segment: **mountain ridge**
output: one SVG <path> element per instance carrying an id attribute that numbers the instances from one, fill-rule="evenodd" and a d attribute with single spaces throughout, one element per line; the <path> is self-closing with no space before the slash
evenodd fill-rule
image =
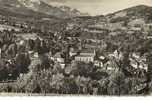
<path id="1" fill-rule="evenodd" d="M 72 17 L 79 16 L 83 16 L 84 14 L 77 10 L 76 9 L 72 10 L 68 10 L 64 9 L 64 10 L 59 7 L 55 7 L 44 2 L 40 0 L 0 0 L 0 6 L 6 9 L 7 10 L 15 12 L 17 9 L 18 13 L 23 13 L 27 11 L 27 14 L 29 10 L 29 14 L 34 12 L 39 13 L 46 15 L 54 16 L 56 17 L 63 18 Z M 65 6 L 65 7 L 70 9 L 70 7 Z"/>
<path id="2" fill-rule="evenodd" d="M 123 9 L 113 13 L 109 14 L 108 14 L 105 16 L 111 19 L 114 18 L 118 18 L 116 17 L 120 18 L 125 17 L 129 19 L 137 19 L 141 18 L 147 21 L 152 20 L 152 7 L 151 6 L 143 5 L 136 5 L 138 6 L 134 6 L 129 8 Z"/>

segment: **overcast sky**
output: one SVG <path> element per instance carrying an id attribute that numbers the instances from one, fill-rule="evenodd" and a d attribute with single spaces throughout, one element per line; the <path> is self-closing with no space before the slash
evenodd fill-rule
<path id="1" fill-rule="evenodd" d="M 66 5 L 72 8 L 75 8 L 81 11 L 82 12 L 86 12 L 90 14 L 91 15 L 99 15 L 103 14 L 112 13 L 112 12 L 120 10 L 126 8 L 142 4 L 152 6 L 152 0 L 44 0 L 51 4 L 56 5 Z"/>

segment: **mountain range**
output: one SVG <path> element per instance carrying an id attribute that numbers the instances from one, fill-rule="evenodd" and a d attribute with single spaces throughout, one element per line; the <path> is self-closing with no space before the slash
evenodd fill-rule
<path id="1" fill-rule="evenodd" d="M 4 11 L 5 9 L 5 12 L 13 13 L 22 15 L 31 16 L 45 16 L 49 17 L 47 16 L 52 16 L 60 18 L 64 18 L 71 17 L 82 16 L 86 14 L 84 14 L 79 11 L 75 9 L 69 8 L 71 7 L 64 6 L 56 7 L 52 5 L 50 5 L 40 0 L 0 0 L 0 11 Z"/>
<path id="2" fill-rule="evenodd" d="M 128 25 L 129 24 L 137 21 L 145 23 L 152 23 L 152 7 L 143 5 L 140 5 L 118 11 L 110 14 L 97 16 L 89 16 L 88 14 L 84 14 L 77 10 L 66 6 L 60 6 L 56 7 L 52 5 L 50 5 L 46 3 L 41 0 L 0 0 L 0 16 L 3 16 L 7 19 L 7 21 L 11 21 L 13 20 L 13 24 L 15 22 L 19 22 L 23 21 L 24 22 L 29 22 L 33 24 L 31 25 L 36 25 L 37 28 L 44 26 L 48 29 L 51 27 L 52 29 L 61 28 L 62 26 L 69 25 L 71 26 L 72 25 L 80 27 L 88 27 L 92 26 L 96 28 L 103 28 L 111 30 L 114 27 L 120 27 L 124 26 L 124 24 Z M 8 19 L 8 18 L 12 18 L 12 20 Z M 61 27 L 59 26 L 62 25 Z"/>

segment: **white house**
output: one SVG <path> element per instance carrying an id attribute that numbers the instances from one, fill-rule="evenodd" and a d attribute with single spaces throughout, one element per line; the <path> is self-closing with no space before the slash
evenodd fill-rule
<path id="1" fill-rule="evenodd" d="M 94 61 L 94 65 L 98 67 L 103 67 L 105 65 L 100 61 Z"/>
<path id="2" fill-rule="evenodd" d="M 75 57 L 75 61 L 79 61 L 88 63 L 89 62 L 94 62 L 94 58 L 96 54 L 95 50 L 92 49 L 88 50 L 89 49 L 80 51 L 80 54 L 79 55 Z"/>
<path id="3" fill-rule="evenodd" d="M 65 66 L 65 62 L 64 58 L 61 57 L 61 53 L 59 52 L 55 54 L 53 58 L 54 58 L 54 61 L 58 62 L 61 66 L 63 69 Z"/>

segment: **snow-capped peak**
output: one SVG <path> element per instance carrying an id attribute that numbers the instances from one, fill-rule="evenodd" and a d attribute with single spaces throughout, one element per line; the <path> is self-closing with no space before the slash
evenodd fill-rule
<path id="1" fill-rule="evenodd" d="M 40 4 L 40 0 L 18 0 L 19 2 L 24 3 L 35 3 Z"/>
<path id="2" fill-rule="evenodd" d="M 34 7 L 41 4 L 41 1 L 39 0 L 18 0 L 20 3 L 26 7 L 36 11 L 38 10 L 37 7 Z"/>

